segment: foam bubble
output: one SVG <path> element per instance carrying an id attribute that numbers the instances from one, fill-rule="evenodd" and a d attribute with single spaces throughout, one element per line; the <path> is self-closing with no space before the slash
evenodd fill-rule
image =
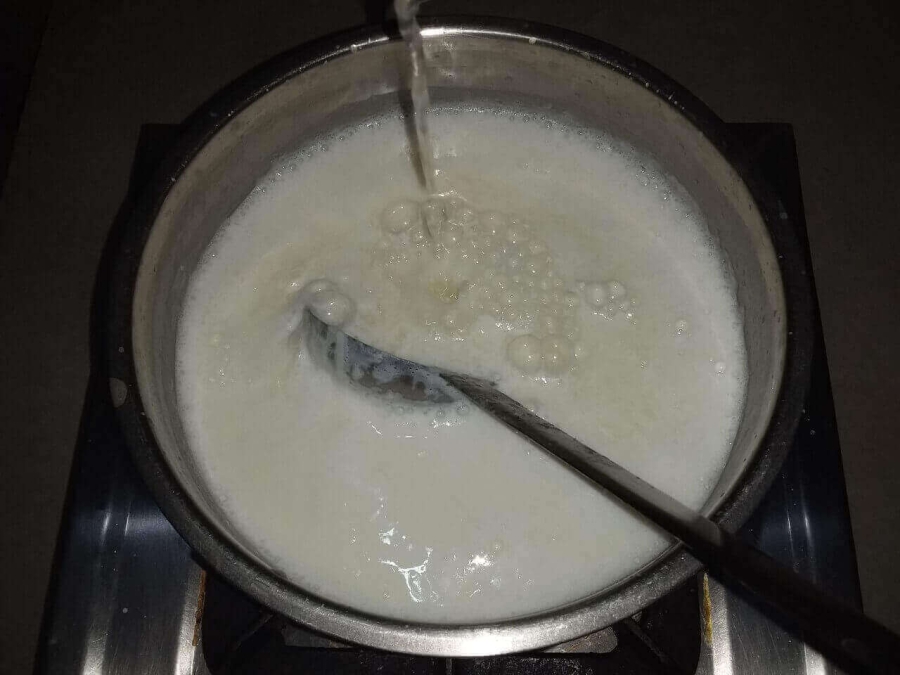
<path id="1" fill-rule="evenodd" d="M 541 369 L 542 363 L 542 344 L 540 339 L 534 335 L 526 334 L 514 338 L 509 344 L 507 351 L 507 356 L 514 367 L 524 373 L 531 374 L 535 374 Z"/>
<path id="2" fill-rule="evenodd" d="M 403 200 L 386 207 L 381 216 L 381 224 L 385 231 L 391 234 L 398 234 L 409 230 L 422 224 L 422 214 L 418 203 L 410 200 Z"/>
<path id="3" fill-rule="evenodd" d="M 319 279 L 308 283 L 301 292 L 303 303 L 324 323 L 335 326 L 341 326 L 347 323 L 352 319 L 356 309 L 354 301 L 343 293 L 330 281 L 323 279 Z"/>

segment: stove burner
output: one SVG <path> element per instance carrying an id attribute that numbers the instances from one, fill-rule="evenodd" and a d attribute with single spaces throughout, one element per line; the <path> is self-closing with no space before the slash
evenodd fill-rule
<path id="1" fill-rule="evenodd" d="M 397 673 L 432 674 L 527 675 L 544 672 L 573 674 L 600 673 L 615 675 L 676 673 L 691 674 L 696 673 L 700 652 L 700 605 L 695 581 L 687 583 L 636 616 L 601 631 L 539 653 L 474 659 L 417 657 L 373 650 L 338 642 L 312 632 L 269 612 L 216 576 L 207 577 L 202 629 L 203 658 L 213 675 L 288 673 Z"/>
<path id="2" fill-rule="evenodd" d="M 540 653 L 476 659 L 439 659 L 380 652 L 335 642 L 270 614 L 214 575 L 206 573 L 157 507 L 133 467 L 118 429 L 113 408 L 117 386 L 104 375 L 100 353 L 107 274 L 117 238 L 131 210 L 136 189 L 145 182 L 179 128 L 167 125 L 143 126 L 132 172 L 129 195 L 116 218 L 99 272 L 92 316 L 93 368 L 74 457 L 65 517 L 61 528 L 38 654 L 37 673 L 167 673 L 191 675 L 323 673 L 498 674 L 558 673 L 743 675 L 820 674 L 836 672 L 823 658 L 703 573 L 637 616 L 602 631 Z M 816 308 L 811 390 L 791 453 L 766 498 L 740 534 L 745 539 L 859 609 L 861 600 L 825 351 Z M 748 150 L 747 160 L 758 166 L 780 196 L 804 246 L 807 241 L 793 132 L 787 124 L 730 124 Z"/>

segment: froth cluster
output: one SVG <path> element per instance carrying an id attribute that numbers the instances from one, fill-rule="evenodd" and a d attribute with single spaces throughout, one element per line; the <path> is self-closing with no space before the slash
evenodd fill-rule
<path id="1" fill-rule="evenodd" d="M 623 284 L 617 281 L 567 281 L 561 273 L 550 242 L 544 240 L 527 219 L 495 211 L 480 211 L 456 196 L 434 196 L 423 201 L 403 200 L 387 206 L 377 221 L 382 235 L 373 255 L 377 264 L 381 265 L 388 279 L 399 286 L 425 289 L 431 301 L 423 312 L 423 320 L 435 334 L 452 339 L 464 339 L 477 321 L 486 316 L 497 329 L 512 333 L 507 350 L 507 360 L 521 372 L 536 377 L 559 377 L 575 367 L 581 350 L 579 339 L 582 332 L 582 308 L 612 319 L 621 310 L 628 320 L 634 320 L 635 299 L 629 298 Z"/>

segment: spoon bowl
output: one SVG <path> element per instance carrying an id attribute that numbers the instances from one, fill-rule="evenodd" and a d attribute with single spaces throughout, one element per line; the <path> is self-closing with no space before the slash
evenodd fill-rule
<path id="1" fill-rule="evenodd" d="M 339 377 L 346 379 L 354 386 L 393 397 L 397 397 L 418 403 L 445 404 L 460 400 L 461 394 L 447 383 L 441 370 L 404 359 L 367 344 L 347 334 L 337 325 L 331 325 L 322 320 L 310 309 L 306 307 L 302 321 L 302 328 L 309 353 L 316 362 L 329 368 Z"/>

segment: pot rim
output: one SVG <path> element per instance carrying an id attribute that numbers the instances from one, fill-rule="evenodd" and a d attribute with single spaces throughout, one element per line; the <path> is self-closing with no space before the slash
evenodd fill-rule
<path id="1" fill-rule="evenodd" d="M 113 267 L 104 350 L 109 376 L 125 382 L 128 394 L 116 411 L 132 457 L 165 516 L 205 562 L 238 588 L 275 611 L 325 634 L 371 647 L 401 652 L 442 656 L 476 656 L 530 650 L 564 642 L 606 627 L 639 611 L 698 572 L 702 565 L 677 545 L 632 575 L 586 600 L 534 616 L 484 625 L 447 625 L 410 623 L 373 616 L 318 598 L 283 579 L 237 549 L 201 512 L 178 482 L 155 441 L 140 398 L 132 349 L 132 297 L 143 248 L 170 188 L 205 144 L 238 113 L 275 87 L 305 71 L 343 55 L 380 45 L 391 39 L 381 27 L 368 27 L 338 33 L 294 48 L 258 66 L 222 89 L 185 121 L 182 132 L 141 195 L 122 236 Z M 776 195 L 757 176 L 723 122 L 706 105 L 657 69 L 617 48 L 582 35 L 546 25 L 509 19 L 440 17 L 421 20 L 425 34 L 472 35 L 530 42 L 551 49 L 576 53 L 642 84 L 665 104 L 677 110 L 705 135 L 738 173 L 756 202 L 777 254 L 785 297 L 787 334 L 785 361 L 780 389 L 764 439 L 740 483 L 712 517 L 727 530 L 734 531 L 748 518 L 774 480 L 791 443 L 806 395 L 811 354 L 811 294 L 805 262 L 796 233 Z"/>

